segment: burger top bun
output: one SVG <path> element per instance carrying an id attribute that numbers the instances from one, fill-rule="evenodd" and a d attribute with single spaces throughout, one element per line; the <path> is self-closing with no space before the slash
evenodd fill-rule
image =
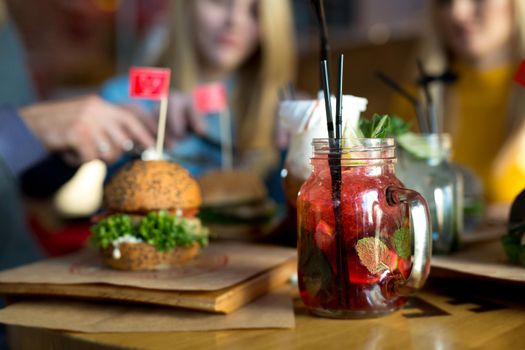
<path id="1" fill-rule="evenodd" d="M 172 162 L 157 160 L 146 161 L 138 160 L 127 164 L 112 177 L 104 190 L 104 204 L 107 209 L 119 212 L 144 213 L 151 211 L 175 209 L 189 209 L 199 207 L 202 201 L 200 189 L 197 182 L 193 179 L 187 170 Z"/>
<path id="2" fill-rule="evenodd" d="M 255 173 L 244 170 L 214 170 L 206 173 L 202 176 L 198 180 L 203 193 L 203 205 L 208 206 L 231 205 L 243 203 L 248 203 L 267 199 L 267 190 L 261 178 Z"/>

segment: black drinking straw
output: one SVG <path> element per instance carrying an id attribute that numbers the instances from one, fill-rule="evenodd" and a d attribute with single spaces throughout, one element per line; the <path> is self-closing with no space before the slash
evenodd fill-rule
<path id="1" fill-rule="evenodd" d="M 336 254 L 336 262 L 338 266 L 335 279 L 338 283 L 337 289 L 339 302 L 343 307 L 347 308 L 349 304 L 346 297 L 349 292 L 348 273 L 345 273 L 348 269 L 346 262 L 346 256 L 343 255 L 344 249 L 343 244 L 340 201 L 341 195 L 341 160 L 339 151 L 342 123 L 342 117 L 339 112 L 342 108 L 341 102 L 341 98 L 338 98 L 337 105 L 337 114 L 336 119 L 337 123 L 337 141 L 334 137 L 334 127 L 331 104 L 331 96 L 329 76 L 330 70 L 329 64 L 330 54 L 330 50 L 323 0 L 311 0 L 313 4 L 319 24 L 320 38 L 321 84 L 324 95 L 327 127 L 329 140 L 329 164 L 332 183 L 332 197 L 334 205 L 334 214 L 336 226 L 336 236 L 337 244 L 339 248 Z M 340 69 L 339 86 L 342 87 L 342 63 Z M 342 88 L 339 88 L 338 95 L 342 94 Z"/>
<path id="2" fill-rule="evenodd" d="M 314 7 L 319 26 L 320 42 L 320 59 L 321 61 L 325 60 L 327 63 L 327 68 L 328 76 L 330 76 L 330 63 L 329 65 L 330 57 L 330 47 L 328 37 L 327 25 L 326 20 L 323 0 L 311 0 Z"/>
<path id="3" fill-rule="evenodd" d="M 342 53 L 339 57 L 338 74 L 336 105 L 336 138 L 335 142 L 336 154 L 332 161 L 335 169 L 333 179 L 335 183 L 333 187 L 333 194 L 336 240 L 336 245 L 338 249 L 336 257 L 336 263 L 338 267 L 339 277 L 340 294 L 345 308 L 349 307 L 349 295 L 350 287 L 348 281 L 349 276 L 346 249 L 343 237 L 342 216 L 341 199 L 342 185 L 341 160 L 342 134 L 343 88 L 343 76 L 344 56 Z"/>
<path id="4" fill-rule="evenodd" d="M 434 104 L 432 96 L 429 89 L 429 83 L 428 78 L 427 80 L 428 75 L 425 70 L 422 60 L 418 59 L 417 64 L 420 77 L 421 84 L 423 89 L 426 101 L 427 109 L 427 115 L 428 121 L 430 128 L 430 133 L 438 133 L 438 128 L 437 117 L 435 113 Z"/>
<path id="5" fill-rule="evenodd" d="M 338 87 L 336 102 L 336 117 L 335 121 L 336 127 L 335 132 L 337 141 L 339 146 L 339 141 L 342 136 L 342 92 L 343 74 L 344 56 L 342 53 L 339 58 L 338 75 L 338 82 L 337 89 Z"/>
<path id="6" fill-rule="evenodd" d="M 337 285 L 338 297 L 340 304 L 347 308 L 347 297 L 349 288 L 347 279 L 349 275 L 344 272 L 348 269 L 344 267 L 345 260 L 343 255 L 344 249 L 343 244 L 340 200 L 341 198 L 341 160 L 339 151 L 340 139 L 334 139 L 334 127 L 332 115 L 330 85 L 328 75 L 327 63 L 326 60 L 321 60 L 321 71 L 325 104 L 326 118 L 329 141 L 329 159 L 328 159 L 331 177 L 331 184 L 333 208 L 335 221 L 335 226 L 336 243 L 338 248 L 336 254 L 336 261 L 337 269 L 335 279 L 338 283 Z"/>
<path id="7" fill-rule="evenodd" d="M 321 60 L 321 68 L 322 84 L 324 95 L 325 104 L 326 118 L 328 134 L 329 139 L 332 140 L 334 139 L 334 126 L 332 114 L 331 101 L 331 94 L 329 78 L 328 65 L 326 60 Z"/>
<path id="8" fill-rule="evenodd" d="M 407 91 L 400 85 L 384 73 L 380 71 L 376 71 L 376 76 L 388 86 L 398 93 L 412 104 L 415 110 L 418 121 L 420 131 L 424 133 L 429 131 L 429 130 L 423 110 L 420 101 L 415 97 Z"/>

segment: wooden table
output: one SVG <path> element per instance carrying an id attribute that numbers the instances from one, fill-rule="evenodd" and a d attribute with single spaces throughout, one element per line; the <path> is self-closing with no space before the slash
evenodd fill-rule
<path id="1" fill-rule="evenodd" d="M 407 307 L 392 315 L 380 318 L 363 320 L 337 320 L 317 318 L 307 314 L 299 299 L 295 299 L 296 328 L 289 330 L 260 330 L 170 333 L 92 334 L 69 333 L 22 327 L 8 327 L 8 338 L 13 349 L 103 349 L 123 347 L 157 349 L 212 349 L 216 348 L 241 349 L 428 349 L 525 349 L 525 287 L 521 285 L 505 285 L 486 282 L 433 279 L 423 291 L 409 300 Z"/>

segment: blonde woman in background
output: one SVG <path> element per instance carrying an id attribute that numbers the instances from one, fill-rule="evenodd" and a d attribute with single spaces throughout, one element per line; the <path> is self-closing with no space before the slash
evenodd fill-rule
<path id="1" fill-rule="evenodd" d="M 430 0 L 430 25 L 422 42 L 420 55 L 431 73 L 440 73 L 450 68 L 459 74 L 458 81 L 441 89 L 441 100 L 442 130 L 451 134 L 454 160 L 474 171 L 481 179 L 488 202 L 510 203 L 525 186 L 525 90 L 513 82 L 513 77 L 521 60 L 525 58 L 525 3 L 521 0 Z M 410 106 L 399 101 L 393 110 L 401 115 L 410 114 Z"/>
<path id="2" fill-rule="evenodd" d="M 209 143 L 209 139 L 220 144 L 219 115 L 199 115 L 194 109 L 191 93 L 192 89 L 201 84 L 216 82 L 224 83 L 228 91 L 233 123 L 234 145 L 236 150 L 234 166 L 247 168 L 265 176 L 277 162 L 277 151 L 275 134 L 276 124 L 275 116 L 279 90 L 293 78 L 295 53 L 292 16 L 289 2 L 284 0 L 172 0 L 170 4 L 169 33 L 166 48 L 160 60 L 160 65 L 172 68 L 172 87 L 175 91 L 171 94 L 168 110 L 168 129 L 175 138 L 175 146 L 170 150 L 175 159 L 197 176 L 208 169 L 220 167 L 220 147 Z M 127 103 L 127 90 L 121 80 L 120 87 L 117 81 L 103 89 L 103 96 L 114 102 Z"/>

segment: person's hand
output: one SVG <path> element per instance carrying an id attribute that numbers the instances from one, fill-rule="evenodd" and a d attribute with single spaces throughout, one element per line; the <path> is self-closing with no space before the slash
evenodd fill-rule
<path id="1" fill-rule="evenodd" d="M 197 112 L 194 107 L 192 96 L 193 95 L 179 92 L 170 94 L 168 106 L 167 122 L 168 140 L 172 142 L 175 140 L 184 138 L 189 133 L 193 133 L 203 135 L 206 131 L 206 126 L 203 115 Z"/>
<path id="2" fill-rule="evenodd" d="M 95 159 L 101 159 L 107 162 L 112 162 L 118 159 L 124 151 L 129 151 L 136 143 L 144 148 L 153 147 L 154 143 L 152 133 L 138 117 L 128 110 L 107 103 L 97 96 L 91 95 L 62 101 L 39 103 L 23 108 L 19 112 L 23 120 L 37 137 L 50 152 L 68 152 L 73 151 L 76 155 L 79 162 L 86 162 Z"/>

